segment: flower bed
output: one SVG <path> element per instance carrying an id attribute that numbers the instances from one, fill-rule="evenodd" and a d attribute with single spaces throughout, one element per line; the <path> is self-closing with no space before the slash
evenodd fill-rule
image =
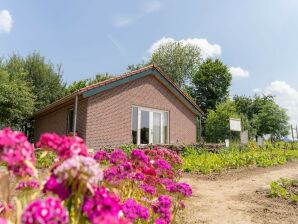
<path id="1" fill-rule="evenodd" d="M 36 146 L 42 149 L 43 154 L 51 153 L 51 160 L 55 160 L 48 172 L 44 181 L 38 179 L 38 171 L 35 167 L 36 161 L 33 147 L 27 140 L 23 133 L 4 129 L 0 134 L 0 160 L 6 164 L 7 173 L 0 173 L 1 187 L 0 224 L 7 223 L 104 223 L 114 224 L 119 223 L 175 223 L 180 210 L 185 207 L 184 200 L 192 195 L 191 187 L 186 183 L 179 182 L 182 172 L 182 160 L 177 154 L 165 149 L 133 149 L 130 153 L 126 153 L 119 148 L 110 153 L 100 149 L 93 155 L 89 155 L 82 139 L 75 137 L 59 136 L 55 134 L 43 134 Z M 15 187 L 15 195 L 10 194 L 11 186 Z M 45 157 L 38 152 L 39 159 Z M 15 184 L 10 183 L 12 179 L 16 180 Z M 42 163 L 36 165 L 43 167 Z M 53 151 L 57 156 L 52 155 Z"/>
<path id="2" fill-rule="evenodd" d="M 206 151 L 197 151 L 196 149 L 190 148 L 183 153 L 183 168 L 185 172 L 197 172 L 205 174 L 215 172 L 219 173 L 226 170 L 231 169 L 236 169 L 242 167 L 250 166 L 265 167 L 276 165 L 283 164 L 294 159 L 298 158 L 298 148 L 291 145 L 285 147 L 278 144 L 274 146 L 270 144 L 263 148 L 258 148 L 255 144 L 251 144 L 245 148 L 231 148 L 223 149 L 217 153 Z"/>

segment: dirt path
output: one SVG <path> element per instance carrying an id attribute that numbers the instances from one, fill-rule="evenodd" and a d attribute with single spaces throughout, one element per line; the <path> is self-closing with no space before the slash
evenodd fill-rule
<path id="1" fill-rule="evenodd" d="M 232 171 L 226 174 L 221 175 L 214 180 L 204 177 L 196 175 L 186 174 L 183 180 L 191 185 L 193 189 L 193 197 L 187 203 L 185 218 L 185 223 L 214 223 L 219 224 L 229 223 L 233 224 L 248 223 L 298 223 L 298 209 L 285 203 L 275 201 L 278 199 L 267 198 L 264 193 L 257 193 L 269 188 L 269 185 L 272 180 L 276 180 L 283 176 L 289 178 L 298 177 L 298 160 L 281 166 L 268 168 L 256 168 L 251 170 L 245 169 L 238 171 Z"/>

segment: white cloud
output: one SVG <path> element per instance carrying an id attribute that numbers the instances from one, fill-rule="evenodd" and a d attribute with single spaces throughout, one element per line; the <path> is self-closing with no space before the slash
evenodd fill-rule
<path id="1" fill-rule="evenodd" d="M 208 58 L 209 57 L 220 57 L 221 53 L 221 49 L 220 45 L 216 44 L 213 44 L 209 43 L 207 39 L 201 38 L 203 39 L 197 38 L 190 38 L 186 39 L 183 39 L 178 41 L 184 44 L 189 44 L 197 46 L 201 49 L 202 57 L 204 59 Z M 177 41 L 175 39 L 166 37 L 164 37 L 152 44 L 148 51 L 151 54 L 161 45 L 165 43 Z"/>
<path id="2" fill-rule="evenodd" d="M 0 32 L 2 31 L 8 33 L 11 31 L 13 21 L 9 11 L 7 10 L 1 10 L 0 13 Z"/>
<path id="3" fill-rule="evenodd" d="M 233 78 L 248 78 L 250 75 L 249 71 L 243 69 L 239 67 L 231 67 L 230 66 L 229 71 L 231 74 Z"/>
<path id="4" fill-rule="evenodd" d="M 266 87 L 262 90 L 258 89 L 254 90 L 258 92 L 258 93 L 262 93 L 267 95 L 271 95 L 275 96 L 275 99 L 278 104 L 283 108 L 287 110 L 289 117 L 290 115 L 290 120 L 293 125 L 298 125 L 298 90 L 294 88 L 285 82 L 283 81 L 273 81 L 275 82 L 271 82 L 269 86 Z"/>
<path id="5" fill-rule="evenodd" d="M 161 2 L 157 0 L 152 0 L 150 1 L 144 2 L 142 6 L 142 11 L 145 13 L 152 13 L 160 10 L 162 7 L 163 6 Z"/>
<path id="6" fill-rule="evenodd" d="M 158 49 L 158 47 L 166 43 L 172 42 L 176 41 L 172 38 L 162 37 L 161 39 L 153 43 L 149 49 L 148 48 L 148 53 L 152 54 L 154 51 Z"/>
<path id="7" fill-rule="evenodd" d="M 159 0 L 150 0 L 152 1 L 147 0 L 140 5 L 139 11 L 135 12 L 134 12 L 130 15 L 117 15 L 113 17 L 112 24 L 116 27 L 126 27 L 134 23 L 143 17 L 147 15 L 158 11 L 162 9 L 163 5 Z"/>

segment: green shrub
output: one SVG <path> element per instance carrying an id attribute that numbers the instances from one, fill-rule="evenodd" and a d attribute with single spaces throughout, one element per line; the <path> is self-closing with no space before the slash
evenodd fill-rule
<path id="1" fill-rule="evenodd" d="M 272 183 L 271 181 L 270 188 L 271 186 L 271 191 L 270 195 L 274 197 L 281 197 L 285 199 L 286 199 L 288 191 L 287 193 L 287 191 L 279 182 L 275 181 L 273 181 Z"/>
<path id="2" fill-rule="evenodd" d="M 294 189 L 298 187 L 298 180 L 285 178 L 280 178 L 280 179 L 276 181 L 272 181 L 270 185 L 270 196 L 273 197 L 280 197 L 289 201 L 294 204 L 298 204 L 298 200 L 297 189 Z"/>

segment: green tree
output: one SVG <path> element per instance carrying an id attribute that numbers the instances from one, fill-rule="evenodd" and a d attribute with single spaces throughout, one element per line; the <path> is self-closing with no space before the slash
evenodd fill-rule
<path id="1" fill-rule="evenodd" d="M 205 122 L 205 127 L 204 134 L 207 142 L 218 142 L 223 141 L 228 138 L 230 137 L 229 124 L 229 120 L 231 117 L 236 118 L 240 118 L 240 114 L 237 114 L 235 105 L 233 101 L 228 100 L 224 102 L 217 105 L 215 109 L 210 109 L 208 112 Z"/>
<path id="2" fill-rule="evenodd" d="M 256 95 L 252 97 L 244 96 L 234 96 L 234 100 L 236 107 L 237 112 L 242 115 L 247 117 L 249 121 L 249 128 L 250 136 L 257 135 L 263 136 L 265 134 L 272 134 L 279 138 L 282 136 L 285 136 L 289 129 L 288 124 L 288 118 L 285 110 L 284 110 L 277 105 L 274 100 L 274 97 L 270 95 Z"/>
<path id="3" fill-rule="evenodd" d="M 218 103 L 222 103 L 228 98 L 229 94 L 229 89 L 231 85 L 232 77 L 228 70 L 227 66 L 222 63 L 219 59 L 213 59 L 209 58 L 201 64 L 198 70 L 193 77 L 192 82 L 193 84 L 191 93 L 197 104 L 201 109 L 205 112 L 210 109 L 214 109 Z"/>
<path id="4" fill-rule="evenodd" d="M 283 109 L 278 105 L 274 102 L 268 101 L 263 105 L 258 114 L 255 114 L 252 121 L 257 130 L 257 135 L 262 136 L 266 134 L 271 134 L 274 138 L 279 139 L 289 134 L 289 118 L 285 110 Z"/>
<path id="5" fill-rule="evenodd" d="M 14 54 L 7 59 L 2 62 L 2 67 L 4 66 L 6 71 L 12 76 L 16 76 L 21 73 L 25 74 L 24 75 L 24 79 L 28 84 L 32 92 L 36 97 L 35 109 L 38 110 L 64 96 L 65 94 L 65 84 L 62 80 L 62 71 L 60 65 L 54 66 L 50 61 L 46 62 L 46 59 L 38 53 L 34 52 L 26 57 L 22 57 L 16 54 Z"/>
<path id="6" fill-rule="evenodd" d="M 136 64 L 131 64 L 127 66 L 127 71 L 129 72 L 137 70 L 142 68 L 146 66 L 147 65 L 149 64 L 144 62 Z"/>
<path id="7" fill-rule="evenodd" d="M 174 41 L 176 42 L 171 42 L 165 43 L 159 46 L 153 53 L 148 63 L 149 64 L 155 64 L 161 68 L 178 86 L 183 88 L 188 85 L 200 66 L 201 60 L 200 48 L 196 46 L 188 44 L 184 44 L 178 41 Z"/>
<path id="8" fill-rule="evenodd" d="M 28 85 L 21 77 L 23 74 L 13 75 L 9 75 L 8 72 L 0 68 L 0 129 L 7 126 L 15 128 L 21 128 L 24 123 L 25 119 L 33 113 L 34 109 L 35 97 Z"/>
<path id="9" fill-rule="evenodd" d="M 250 120 L 255 116 L 253 115 L 258 114 L 265 104 L 274 102 L 274 97 L 270 95 L 256 95 L 253 97 L 245 96 L 241 96 L 237 95 L 233 97 L 238 113 L 246 115 Z"/>
<path id="10" fill-rule="evenodd" d="M 66 91 L 69 95 L 70 94 L 80 89 L 90 85 L 104 81 L 114 77 L 114 76 L 108 73 L 98 73 L 94 76 L 96 77 L 91 79 L 86 79 L 78 81 L 75 81 L 70 84 L 66 89 Z"/>

